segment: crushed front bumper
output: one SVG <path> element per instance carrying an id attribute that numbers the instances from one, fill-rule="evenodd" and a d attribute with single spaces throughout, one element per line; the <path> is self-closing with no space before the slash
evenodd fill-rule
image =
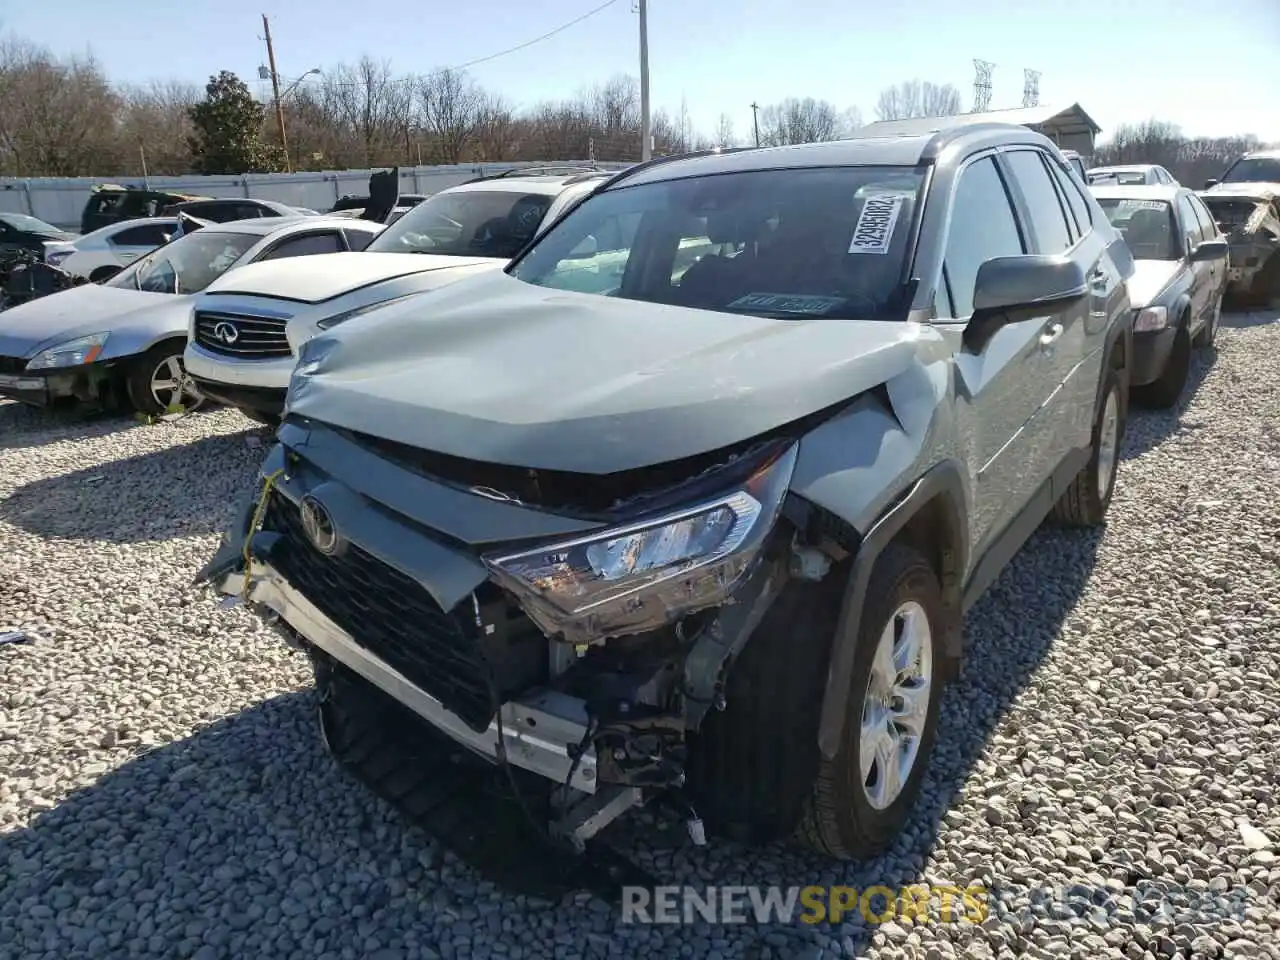
<path id="1" fill-rule="evenodd" d="M 26 361 L 0 357 L 0 398 L 10 399 L 35 407 L 49 407 L 68 402 L 94 403 L 100 400 L 105 386 L 114 378 L 116 365 L 114 361 L 69 368 L 58 368 L 28 373 L 17 368 Z"/>
<path id="2" fill-rule="evenodd" d="M 356 639 L 328 618 L 268 564 L 254 562 L 248 598 L 277 615 L 303 639 L 406 706 L 456 742 L 490 760 L 496 761 L 499 723 L 496 718 L 483 733 L 474 730 L 434 698 L 361 646 Z M 504 705 L 500 715 L 506 757 L 513 765 L 591 795 L 596 792 L 597 761 L 593 748 L 588 747 L 578 754 L 588 726 L 584 702 L 547 689 Z M 237 596 L 243 594 L 245 574 L 229 573 L 218 584 L 220 591 Z"/>

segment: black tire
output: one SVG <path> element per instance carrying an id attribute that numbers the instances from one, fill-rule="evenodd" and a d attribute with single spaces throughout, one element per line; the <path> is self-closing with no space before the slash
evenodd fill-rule
<path id="1" fill-rule="evenodd" d="M 161 366 L 176 359 L 178 368 L 185 377 L 185 369 L 182 360 L 186 340 L 169 340 L 156 345 L 139 357 L 129 366 L 125 381 L 126 391 L 130 404 L 140 413 L 152 416 L 160 416 L 169 412 L 169 405 L 163 402 L 163 395 L 158 399 L 151 386 Z M 184 412 L 192 412 L 201 405 L 202 399 L 197 395 L 187 397 L 191 401 L 184 404 Z"/>
<path id="2" fill-rule="evenodd" d="M 1224 294 L 1219 294 L 1213 308 L 1211 315 L 1193 341 L 1193 346 L 1202 350 L 1209 351 L 1215 349 L 1217 329 L 1220 323 L 1221 313 L 1223 308 Z"/>
<path id="3" fill-rule="evenodd" d="M 944 605 L 936 572 L 919 550 L 900 544 L 891 544 L 877 560 L 872 573 L 860 622 L 841 749 L 831 761 L 822 759 L 796 835 L 799 841 L 823 854 L 840 859 L 861 859 L 876 856 L 890 847 L 904 827 L 919 792 L 936 737 L 939 711 L 944 684 Z M 880 809 L 872 805 L 862 769 L 862 725 L 876 650 L 884 632 L 907 603 L 917 604 L 929 626 L 928 648 L 932 666 L 925 718 L 915 749 L 914 760 L 897 796 Z M 879 777 L 879 766 L 872 771 Z"/>
<path id="4" fill-rule="evenodd" d="M 1185 389 L 1190 373 L 1191 358 L 1193 350 L 1191 338 L 1184 325 L 1177 331 L 1172 349 L 1159 378 L 1153 382 L 1133 389 L 1133 398 L 1139 405 L 1155 409 L 1167 409 L 1175 406 Z"/>
<path id="5" fill-rule="evenodd" d="M 1119 446 L 1124 434 L 1125 407 L 1120 385 L 1120 378 L 1115 370 L 1108 370 L 1105 375 L 1101 397 L 1095 416 L 1091 444 L 1091 454 L 1088 462 L 1054 506 L 1050 518 L 1060 525 L 1072 527 L 1095 527 L 1102 524 L 1112 498 L 1119 461 Z M 1114 449 L 1109 461 L 1105 483 L 1100 477 L 1099 465 L 1104 455 L 1102 436 L 1104 424 L 1109 419 L 1108 408 L 1111 402 L 1115 403 Z"/>

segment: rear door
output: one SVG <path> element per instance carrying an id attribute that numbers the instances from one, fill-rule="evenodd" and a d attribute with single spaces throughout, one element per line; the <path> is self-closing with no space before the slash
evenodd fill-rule
<path id="1" fill-rule="evenodd" d="M 1188 263 L 1187 268 L 1193 276 L 1191 291 L 1191 329 L 1197 329 L 1210 308 L 1211 292 L 1214 283 L 1212 267 L 1209 262 Z M 1187 193 L 1180 193 L 1175 204 L 1180 235 L 1178 239 L 1183 256 L 1187 258 L 1204 237 L 1203 228 Z"/>
<path id="2" fill-rule="evenodd" d="M 166 227 L 160 224 L 145 224 L 122 229 L 107 239 L 107 244 L 112 253 L 121 264 L 127 265 L 167 242 L 176 230 L 176 227 Z"/>
<path id="3" fill-rule="evenodd" d="M 1228 258 L 1224 257 L 1220 259 L 1207 262 L 1209 277 L 1209 310 L 1214 309 L 1224 290 L 1227 278 Z M 1213 217 L 1200 198 L 1193 193 L 1187 193 L 1188 200 L 1200 224 L 1203 239 L 1224 239 Z"/>

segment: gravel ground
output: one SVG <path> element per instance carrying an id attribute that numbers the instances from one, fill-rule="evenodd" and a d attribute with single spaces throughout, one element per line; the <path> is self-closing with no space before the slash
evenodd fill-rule
<path id="1" fill-rule="evenodd" d="M 665 882 L 694 884 L 981 883 L 1006 889 L 1002 903 L 1027 906 L 1033 887 L 1078 883 L 1115 891 L 1124 906 L 1144 879 L 1164 888 L 1240 892 L 1245 909 L 1228 920 L 1126 909 L 1102 922 L 1039 909 L 974 925 L 873 924 L 651 927 L 625 924 L 583 896 L 548 905 L 505 896 L 484 884 L 334 769 L 319 742 L 306 662 L 245 610 L 224 611 L 186 585 L 211 550 L 263 452 L 240 415 L 223 410 L 151 427 L 120 421 L 79 424 L 0 404 L 0 625 L 32 629 L 36 642 L 0 647 L 0 924 L 0 957 L 158 957 L 457 958 L 470 957 L 989 957 L 1280 956 L 1280 806 L 1273 799 L 1280 753 L 1280 316 L 1229 316 L 1213 365 L 1198 363 L 1184 410 L 1134 416 L 1106 533 L 1040 532 L 971 615 L 968 678 L 947 697 L 940 747 L 912 830 L 880 861 L 837 869 L 785 850 L 750 851 L 720 844 L 698 852 L 645 834 L 633 852 Z"/>

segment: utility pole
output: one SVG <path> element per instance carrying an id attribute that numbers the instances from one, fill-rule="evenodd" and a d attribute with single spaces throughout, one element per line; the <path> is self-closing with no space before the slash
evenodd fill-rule
<path id="1" fill-rule="evenodd" d="M 279 85 L 279 78 L 277 70 L 272 39 L 267 15 L 263 14 L 262 19 L 268 56 L 268 63 L 272 82 L 275 110 L 287 172 L 292 172 L 288 148 L 282 104 Z"/>
<path id="2" fill-rule="evenodd" d="M 753 117 L 754 139 L 756 148 L 760 146 L 760 139 L 758 121 L 758 113 L 759 107 L 757 102 L 754 101 L 749 105 L 753 112 Z"/>
<path id="3" fill-rule="evenodd" d="M 648 54 L 647 7 L 647 0 L 638 0 L 640 55 L 641 140 L 641 161 L 649 161 L 652 156 L 652 134 L 650 110 L 650 88 Z"/>

